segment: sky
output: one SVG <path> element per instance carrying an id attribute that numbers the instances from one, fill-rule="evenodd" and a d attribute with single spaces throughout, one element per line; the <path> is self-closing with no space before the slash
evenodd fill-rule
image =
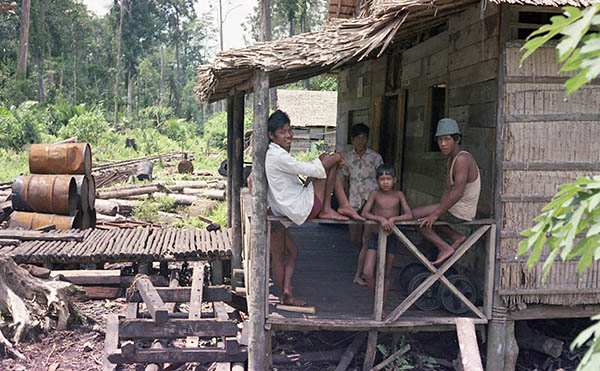
<path id="1" fill-rule="evenodd" d="M 225 50 L 232 48 L 238 48 L 246 46 L 244 42 L 242 24 L 258 2 L 258 0 L 221 0 L 221 5 L 223 9 L 223 44 Z M 106 14 L 114 0 L 82 0 L 83 3 L 87 5 L 88 9 L 99 16 Z M 217 23 L 218 17 L 217 9 L 219 5 L 219 0 L 197 0 L 195 5 L 198 15 L 208 11 L 213 12 L 215 21 Z M 216 38 L 218 41 L 218 34 Z"/>

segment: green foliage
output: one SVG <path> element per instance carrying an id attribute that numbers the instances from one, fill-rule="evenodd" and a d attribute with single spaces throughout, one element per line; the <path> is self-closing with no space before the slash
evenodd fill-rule
<path id="1" fill-rule="evenodd" d="M 0 162 L 2 165 L 0 168 L 0 182 L 14 181 L 16 177 L 22 174 L 29 174 L 28 160 L 29 156 L 27 151 L 16 152 L 12 149 L 0 148 Z"/>
<path id="2" fill-rule="evenodd" d="M 132 217 L 137 220 L 142 221 L 150 222 L 154 222 L 158 221 L 158 213 L 160 205 L 159 203 L 152 200 L 143 200 L 139 205 L 135 206 L 132 210 Z"/>
<path id="3" fill-rule="evenodd" d="M 49 121 L 49 116 L 46 110 L 41 109 L 37 109 L 37 102 L 30 101 L 22 103 L 17 109 L 12 108 L 10 109 L 0 107 L 0 148 L 10 148 L 18 151 L 22 149 L 25 145 L 38 142 L 40 138 L 40 131 L 45 127 L 45 122 Z"/>
<path id="4" fill-rule="evenodd" d="M 573 342 L 570 347 L 572 351 L 576 348 L 592 343 L 578 366 L 577 371 L 594 371 L 600 369 L 600 315 L 595 315 L 591 319 L 597 322 L 580 333 Z"/>
<path id="5" fill-rule="evenodd" d="M 385 370 L 389 371 L 393 371 L 412 370 L 416 367 L 412 365 L 407 357 L 403 356 L 398 356 L 393 362 L 386 366 Z M 376 348 L 382 355 L 384 359 L 388 358 L 391 354 L 387 346 L 383 344 L 378 344 Z M 404 346 L 405 340 L 406 339 L 402 338 L 399 346 L 400 348 Z"/>
<path id="6" fill-rule="evenodd" d="M 176 204 L 174 199 L 165 195 L 163 195 L 154 199 L 159 204 L 158 209 L 159 211 L 166 212 L 171 212 L 176 209 Z"/>
<path id="7" fill-rule="evenodd" d="M 75 136 L 77 137 L 79 141 L 95 144 L 105 135 L 109 132 L 109 125 L 105 120 L 103 115 L 98 112 L 86 112 L 84 113 L 70 118 L 67 124 L 58 131 L 58 135 L 63 138 L 67 138 Z"/>
<path id="8" fill-rule="evenodd" d="M 209 219 L 225 228 L 228 226 L 227 219 L 227 203 L 225 202 L 220 202 L 219 204 L 212 212 L 208 217 Z"/>
<path id="9" fill-rule="evenodd" d="M 595 78 L 600 74 L 600 32 L 590 32 L 590 26 L 600 26 L 600 3 L 596 3 L 583 10 L 572 7 L 563 7 L 564 15 L 555 16 L 551 18 L 551 24 L 543 26 L 531 34 L 523 48 L 527 51 L 522 58 L 521 63 L 537 49 L 556 36 L 563 35 L 556 48 L 559 61 L 562 65 L 559 71 L 579 71 L 577 75 L 569 78 L 565 84 L 567 97 Z"/>
<path id="10" fill-rule="evenodd" d="M 222 150 L 226 149 L 227 141 L 227 113 L 224 111 L 216 113 L 209 118 L 205 123 L 204 128 L 204 134 L 205 138 L 209 139 L 211 147 L 215 147 Z"/>
<path id="11" fill-rule="evenodd" d="M 324 143 L 322 140 L 311 144 L 310 150 L 299 152 L 295 155 L 294 156 L 297 160 L 302 161 L 312 161 L 317 158 L 322 154 L 325 153 L 324 147 Z"/>
<path id="12" fill-rule="evenodd" d="M 193 217 L 194 218 L 186 218 L 178 220 L 173 223 L 173 226 L 177 228 L 199 229 L 204 229 L 207 225 L 206 223 L 197 218 Z"/>
<path id="13" fill-rule="evenodd" d="M 520 242 L 517 254 L 519 256 L 529 253 L 528 265 L 530 269 L 540 258 L 546 247 L 548 252 L 544 264 L 543 278 L 546 278 L 553 263 L 558 256 L 564 261 L 579 257 L 578 270 L 580 275 L 591 265 L 592 261 L 600 259 L 600 197 L 600 175 L 593 178 L 579 177 L 576 182 L 560 186 L 558 192 L 550 203 L 544 207 L 543 213 L 535 219 L 537 225 L 521 233 L 526 238 Z M 575 244 L 576 235 L 585 234 L 579 241 Z"/>

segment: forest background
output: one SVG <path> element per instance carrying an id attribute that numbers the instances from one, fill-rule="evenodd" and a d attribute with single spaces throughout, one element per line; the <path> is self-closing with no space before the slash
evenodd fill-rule
<path id="1" fill-rule="evenodd" d="M 228 1 L 211 0 L 210 11 L 198 15 L 193 0 L 114 0 L 106 15 L 98 16 L 90 12 L 79 0 L 23 0 L 11 11 L 0 11 L 0 133 L 0 181 L 12 181 L 17 175 L 27 173 L 27 152 L 29 143 L 51 142 L 75 136 L 92 144 L 94 159 L 119 160 L 184 149 L 195 154 L 196 168 L 215 168 L 225 156 L 226 124 L 225 102 L 197 103 L 194 94 L 197 66 L 209 63 L 222 47 L 219 22 L 226 14 Z M 272 38 L 277 39 L 316 29 L 326 21 L 328 0 L 271 0 Z M 337 90 L 337 79 L 329 77 L 317 77 L 283 87 L 288 89 Z M 244 23 L 245 39 L 253 43 L 259 39 L 260 12 L 258 0 Z M 246 129 L 252 128 L 252 96 L 246 100 Z M 138 151 L 125 147 L 125 138 L 135 138 Z M 30 1 L 30 8 L 26 21 L 23 10 Z M 24 42 L 26 46 L 24 59 L 22 50 Z"/>

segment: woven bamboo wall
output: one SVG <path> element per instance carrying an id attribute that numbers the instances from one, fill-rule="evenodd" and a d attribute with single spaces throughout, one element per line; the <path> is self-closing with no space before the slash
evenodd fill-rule
<path id="1" fill-rule="evenodd" d="M 576 262 L 556 262 L 544 284 L 541 279 L 542 264 L 536 265 L 532 271 L 528 271 L 525 259 L 514 259 L 520 238 L 518 233 L 534 224 L 533 220 L 556 192 L 558 185 L 574 181 L 577 177 L 600 175 L 600 152 L 597 144 L 600 133 L 600 86 L 591 84 L 585 87 L 565 100 L 565 90 L 563 84 L 568 74 L 558 74 L 554 48 L 544 48 L 534 53 L 520 69 L 519 62 L 521 57 L 520 44 L 508 44 L 505 49 L 504 120 L 504 147 L 502 208 L 503 218 L 500 249 L 501 263 L 500 292 L 506 304 L 511 305 L 521 302 L 564 305 L 597 303 L 600 299 L 600 264 L 596 263 L 580 280 L 577 273 Z"/>

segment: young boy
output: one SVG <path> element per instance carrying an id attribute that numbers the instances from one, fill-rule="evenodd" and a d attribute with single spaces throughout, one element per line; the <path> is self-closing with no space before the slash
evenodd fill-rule
<path id="1" fill-rule="evenodd" d="M 391 270 L 395 256 L 398 252 L 397 239 L 391 232 L 394 224 L 400 221 L 412 220 L 413 215 L 404 195 L 401 191 L 395 191 L 392 189 L 396 182 L 394 167 L 388 164 L 382 164 L 376 170 L 376 177 L 379 189 L 372 191 L 362 211 L 362 216 L 370 220 L 378 221 L 387 235 L 387 248 L 384 285 L 384 304 L 388 294 L 391 275 Z M 375 270 L 378 241 L 378 234 L 373 233 L 370 239 L 364 265 L 363 276 L 374 297 L 375 291 Z"/>

